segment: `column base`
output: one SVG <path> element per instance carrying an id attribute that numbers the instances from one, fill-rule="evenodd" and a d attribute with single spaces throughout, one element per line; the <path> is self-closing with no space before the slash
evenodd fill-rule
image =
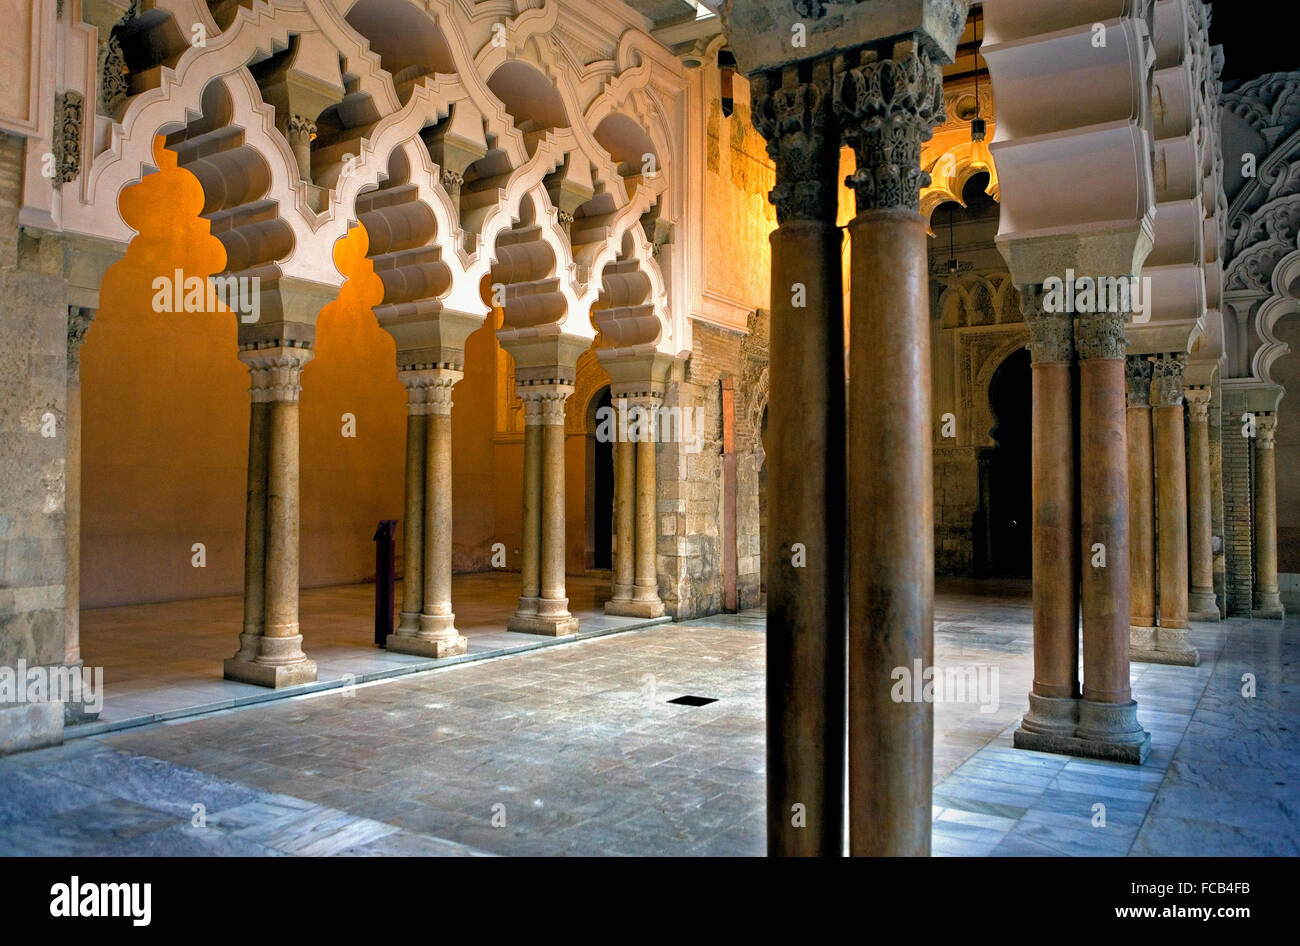
<path id="1" fill-rule="evenodd" d="M 666 611 L 661 600 L 611 599 L 605 603 L 605 613 L 611 615 L 647 618 L 654 618 L 662 616 Z"/>
<path id="2" fill-rule="evenodd" d="M 1024 721 L 1014 734 L 1013 743 L 1016 748 L 1140 765 L 1148 758 L 1151 750 L 1150 735 L 1142 729 L 1136 718 L 1136 702 L 1131 701 L 1126 704 L 1103 704 L 1085 700 L 1049 700 L 1031 695 L 1031 710 L 1026 719 L 1034 715 L 1037 703 L 1045 701 L 1055 704 L 1076 703 L 1079 721 L 1072 736 L 1058 731 L 1044 732 L 1026 728 Z M 1069 712 L 1064 706 L 1056 707 L 1055 723 L 1063 723 Z"/>
<path id="3" fill-rule="evenodd" d="M 1144 627 L 1130 627 L 1130 661 L 1183 666 L 1197 666 L 1199 662 L 1199 651 L 1188 642 L 1188 628 Z"/>
<path id="4" fill-rule="evenodd" d="M 315 662 L 305 656 L 299 660 L 285 664 L 269 664 L 255 660 L 245 660 L 237 656 L 224 661 L 223 674 L 225 679 L 278 689 L 285 687 L 315 682 L 317 678 L 317 667 Z"/>
<path id="5" fill-rule="evenodd" d="M 1222 619 L 1218 609 L 1216 595 L 1212 590 L 1200 591 L 1194 589 L 1189 592 L 1189 620 L 1217 622 Z"/>
<path id="6" fill-rule="evenodd" d="M 1251 614 L 1252 618 L 1275 620 L 1281 620 L 1286 616 L 1278 592 L 1256 592 L 1254 596 L 1254 606 Z"/>
<path id="7" fill-rule="evenodd" d="M 576 633 L 579 628 L 579 620 L 566 612 L 561 614 L 517 613 L 507 621 L 507 631 L 557 637 Z"/>
<path id="8" fill-rule="evenodd" d="M 462 655 L 467 652 L 467 640 L 464 636 L 457 634 L 451 637 L 432 638 L 414 634 L 396 632 L 386 637 L 385 648 L 391 652 L 422 656 L 438 659 Z"/>
<path id="9" fill-rule="evenodd" d="M 1078 699 L 1046 697 L 1031 692 L 1028 697 L 1029 701 L 1029 709 L 1015 735 L 1017 747 L 1022 732 L 1032 736 L 1063 736 L 1072 737 L 1077 726 L 1078 714 Z"/>
<path id="10" fill-rule="evenodd" d="M 411 634 L 417 633 L 420 628 L 420 612 L 407 612 L 403 611 L 399 613 L 399 621 L 394 633 L 400 634 L 404 633 Z"/>

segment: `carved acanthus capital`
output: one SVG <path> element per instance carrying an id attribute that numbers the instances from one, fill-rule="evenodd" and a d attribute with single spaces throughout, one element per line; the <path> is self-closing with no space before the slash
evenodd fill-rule
<path id="1" fill-rule="evenodd" d="M 1068 313 L 1050 313 L 1045 311 L 1043 304 L 1043 291 L 1040 285 L 1019 286 L 1023 318 L 1031 336 L 1030 346 L 1032 363 L 1071 363 L 1074 357 L 1073 321 Z"/>
<path id="2" fill-rule="evenodd" d="M 1128 312 L 1097 312 L 1078 315 L 1075 332 L 1078 356 L 1080 360 L 1095 359 L 1123 359 L 1127 352 L 1127 341 L 1125 330 Z"/>
<path id="3" fill-rule="evenodd" d="M 408 390 L 408 415 L 449 415 L 453 406 L 452 391 L 455 384 L 464 377 L 462 371 L 441 367 L 437 368 L 406 368 L 398 371 L 399 380 Z"/>
<path id="4" fill-rule="evenodd" d="M 445 190 L 450 194 L 458 194 L 464 182 L 464 175 L 457 171 L 447 168 L 443 168 L 440 172 L 440 180 Z"/>
<path id="5" fill-rule="evenodd" d="M 768 195 L 776 210 L 779 223 L 797 220 L 834 222 L 836 216 L 839 139 L 831 104 L 832 80 L 828 63 L 815 63 L 813 79 L 800 81 L 794 69 L 755 74 L 751 79 L 751 113 L 755 127 L 765 139 L 767 151 L 775 164 L 775 186 Z"/>
<path id="6" fill-rule="evenodd" d="M 1148 355 L 1127 355 L 1125 359 L 1125 372 L 1127 395 L 1127 407 L 1132 408 L 1151 408 L 1151 384 L 1153 373 L 1153 364 Z"/>
<path id="7" fill-rule="evenodd" d="M 316 123 L 312 120 L 297 113 L 290 115 L 288 122 L 287 130 L 290 136 L 305 136 L 309 141 L 312 136 L 316 134 L 317 128 Z"/>
<path id="8" fill-rule="evenodd" d="M 1187 405 L 1189 420 L 1194 423 L 1208 423 L 1211 398 L 1212 393 L 1209 387 L 1189 387 L 1184 392 L 1184 397 Z"/>
<path id="9" fill-rule="evenodd" d="M 935 125 L 942 123 L 945 117 L 941 64 L 923 47 L 914 47 L 891 59 L 874 59 L 835 75 L 834 110 L 844 131 L 844 139 L 854 150 L 858 168 L 845 182 L 855 190 L 857 212 L 878 209 L 919 210 L 919 191 L 930 183 L 930 176 L 920 169 L 922 143 L 929 138 Z"/>
<path id="10" fill-rule="evenodd" d="M 68 306 L 69 315 L 67 336 L 67 361 L 68 381 L 75 384 L 79 382 L 79 350 L 96 312 L 92 309 L 76 306 Z"/>
<path id="11" fill-rule="evenodd" d="M 270 347 L 251 346 L 241 349 L 238 356 L 249 368 L 251 377 L 250 396 L 254 403 L 279 402 L 297 402 L 301 389 L 300 381 L 303 369 L 315 354 L 307 347 L 286 345 Z"/>
<path id="12" fill-rule="evenodd" d="M 546 384 L 542 385 L 517 385 L 516 392 L 524 404 L 525 426 L 542 425 L 563 425 L 565 421 L 565 403 L 574 390 L 571 385 Z"/>
<path id="13" fill-rule="evenodd" d="M 1151 398 L 1153 407 L 1176 407 L 1182 405 L 1183 395 L 1183 384 L 1186 361 L 1185 354 L 1164 354 L 1153 362 L 1153 374 Z"/>
<path id="14" fill-rule="evenodd" d="M 1266 450 L 1273 450 L 1275 446 L 1275 436 L 1277 424 L 1276 414 L 1262 413 L 1256 417 L 1256 431 L 1255 444 L 1257 449 Z"/>

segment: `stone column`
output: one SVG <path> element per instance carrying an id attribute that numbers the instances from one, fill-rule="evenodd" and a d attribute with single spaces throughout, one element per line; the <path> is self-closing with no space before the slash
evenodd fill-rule
<path id="1" fill-rule="evenodd" d="M 287 137 L 292 152 L 297 162 L 300 178 L 309 184 L 313 183 L 311 160 L 311 142 L 316 133 L 316 123 L 310 119 L 298 114 L 292 114 L 288 120 Z"/>
<path id="2" fill-rule="evenodd" d="M 525 543 L 529 538 L 529 521 L 538 525 L 537 560 L 539 564 L 539 586 L 535 612 L 529 614 L 522 610 L 530 586 L 525 560 L 525 594 L 521 599 L 521 610 L 507 623 L 510 630 L 554 636 L 576 633 L 579 622 L 568 612 L 568 600 L 565 594 L 565 505 L 564 404 L 574 388 L 571 383 L 553 382 L 517 386 L 518 391 L 525 404 L 526 420 L 525 465 Z M 528 426 L 535 428 L 535 464 L 530 478 Z M 535 512 L 529 508 L 530 496 L 537 505 Z"/>
<path id="3" fill-rule="evenodd" d="M 616 531 L 615 572 L 612 599 L 605 604 L 606 613 L 619 614 L 631 603 L 635 579 L 634 564 L 634 547 L 636 480 L 636 445 L 626 438 L 619 438 L 614 443 L 615 465 L 615 511 Z"/>
<path id="4" fill-rule="evenodd" d="M 1076 328 L 1080 391 L 1081 588 L 1084 678 L 1077 737 L 1079 754 L 1141 764 L 1150 752 L 1150 738 L 1138 722 L 1130 688 L 1129 641 L 1130 637 L 1128 467 L 1125 370 L 1126 341 L 1124 331 L 1127 314 L 1102 312 L 1079 315 Z"/>
<path id="5" fill-rule="evenodd" d="M 461 371 L 443 367 L 408 372 L 423 401 L 421 410 L 425 417 L 425 454 L 423 496 L 422 602 L 416 631 L 401 626 L 387 639 L 386 648 L 393 651 L 437 658 L 454 656 L 466 653 L 467 641 L 456 629 L 451 603 L 453 527 L 451 428 L 452 388 L 464 376 Z"/>
<path id="6" fill-rule="evenodd" d="M 1201 621 L 1219 621 L 1220 617 L 1214 586 L 1213 565 L 1209 421 L 1210 387 L 1193 387 L 1184 392 L 1188 410 L 1188 535 L 1190 568 L 1189 619 Z"/>
<path id="7" fill-rule="evenodd" d="M 1079 688 L 1078 526 L 1076 456 L 1074 433 L 1074 353 L 1073 322 L 1071 314 L 1044 312 L 1042 286 L 1027 285 L 1020 288 L 1024 317 L 1031 334 L 1032 387 L 1033 493 L 1032 552 L 1034 645 L 1034 676 L 1028 710 L 1013 738 L 1018 748 L 1059 751 L 1061 740 L 1073 738 L 1077 723 Z"/>
<path id="8" fill-rule="evenodd" d="M 521 592 L 516 613 L 508 622 L 508 629 L 529 632 L 532 620 L 536 618 L 540 589 L 542 456 L 541 403 L 537 398 L 523 398 L 525 413 L 521 539 Z"/>
<path id="9" fill-rule="evenodd" d="M 1255 575 L 1252 617 L 1279 620 L 1285 615 L 1279 593 L 1277 572 L 1275 434 L 1277 421 L 1274 413 L 1261 413 L 1257 416 L 1255 446 L 1255 507 L 1254 511 L 1255 543 Z"/>
<path id="10" fill-rule="evenodd" d="M 630 399 L 631 409 L 641 413 L 641 434 L 636 445 L 635 535 L 635 584 L 633 596 L 638 615 L 646 617 L 660 617 L 664 612 L 664 607 L 659 597 L 656 564 L 657 541 L 656 518 L 656 475 L 657 413 L 660 399 L 652 395 Z"/>
<path id="11" fill-rule="evenodd" d="M 418 632 L 420 614 L 423 608 L 425 478 L 427 459 L 427 418 L 428 404 L 422 372 L 408 369 L 399 371 L 399 379 L 408 390 L 408 410 L 406 440 L 405 493 L 403 532 L 403 599 L 396 633 L 409 636 Z"/>
<path id="12" fill-rule="evenodd" d="M 1143 659 L 1142 655 L 1154 651 L 1156 646 L 1156 559 L 1155 536 L 1154 463 L 1152 441 L 1151 388 L 1153 366 L 1149 355 L 1137 354 L 1126 357 L 1130 551 L 1130 659 Z"/>
<path id="13" fill-rule="evenodd" d="M 1155 653 L 1142 657 L 1156 662 L 1192 666 L 1199 662 L 1199 655 L 1188 639 L 1188 524 L 1186 451 L 1182 399 L 1185 354 L 1162 355 L 1154 364 L 1152 395 L 1155 436 L 1158 548 L 1158 618 Z"/>
<path id="14" fill-rule="evenodd" d="M 861 64 L 836 73 L 834 103 L 845 141 L 854 148 L 857 168 L 847 181 L 856 191 L 857 216 L 850 222 L 851 272 L 849 419 L 849 758 L 850 850 L 855 856 L 930 855 L 934 704 L 923 699 L 893 700 L 895 673 L 915 674 L 933 666 L 933 521 L 929 280 L 927 264 L 927 222 L 919 213 L 919 189 L 929 182 L 920 168 L 921 143 L 944 116 L 941 65 L 925 47 L 906 40 L 893 43 L 893 58 L 876 60 L 872 51 L 863 51 Z"/>
<path id="15" fill-rule="evenodd" d="M 768 853 L 774 856 L 839 856 L 843 854 L 846 603 L 845 566 L 845 430 L 844 347 L 839 229 L 835 226 L 839 139 L 832 107 L 832 79 L 828 65 L 819 62 L 805 81 L 794 69 L 754 75 L 750 81 L 754 121 L 775 164 L 775 186 L 769 196 L 777 211 L 778 228 L 771 234 L 770 390 L 766 443 L 768 496 L 766 653 Z"/>
<path id="16" fill-rule="evenodd" d="M 298 611 L 299 551 L 299 425 L 298 406 L 301 372 L 313 354 L 306 345 L 259 345 L 255 343 L 242 348 L 239 357 L 249 365 L 253 380 L 251 395 L 254 402 L 267 404 L 265 550 L 264 600 L 262 630 L 255 643 L 242 640 L 240 652 L 224 662 L 225 678 L 279 688 L 316 680 L 316 664 L 303 653 Z M 250 450 L 253 445 L 254 412 L 250 417 Z M 260 461 L 250 454 L 250 468 Z M 252 643 L 256 644 L 256 654 L 249 658 Z M 250 469 L 250 486 L 255 472 Z"/>
<path id="17" fill-rule="evenodd" d="M 94 310 L 73 305 L 68 307 L 66 424 L 65 505 L 65 537 L 66 559 L 63 666 L 75 670 L 83 666 L 79 643 L 80 613 L 81 477 L 82 404 L 79 371 L 79 350 L 94 316 Z M 65 722 L 72 723 L 94 719 L 98 714 L 86 710 L 84 700 L 75 702 L 69 700 L 64 703 Z"/>

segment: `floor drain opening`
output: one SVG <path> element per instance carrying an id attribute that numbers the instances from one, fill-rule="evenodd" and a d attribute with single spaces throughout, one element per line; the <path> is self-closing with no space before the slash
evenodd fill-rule
<path id="1" fill-rule="evenodd" d="M 703 697 L 694 695 L 686 695 L 667 701 L 668 703 L 695 707 L 707 705 L 717 701 L 716 698 Z"/>

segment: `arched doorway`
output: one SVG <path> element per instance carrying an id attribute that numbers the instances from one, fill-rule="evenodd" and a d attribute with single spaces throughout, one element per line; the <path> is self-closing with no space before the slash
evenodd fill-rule
<path id="1" fill-rule="evenodd" d="M 980 464 L 988 479 L 983 495 L 988 498 L 987 523 L 992 575 L 1030 577 L 1032 542 L 1032 478 L 1031 474 L 1032 396 L 1030 352 L 1022 348 L 1009 355 L 996 370 L 989 388 L 989 402 L 996 422 L 989 434 L 997 445 L 989 452 L 987 464 Z"/>

